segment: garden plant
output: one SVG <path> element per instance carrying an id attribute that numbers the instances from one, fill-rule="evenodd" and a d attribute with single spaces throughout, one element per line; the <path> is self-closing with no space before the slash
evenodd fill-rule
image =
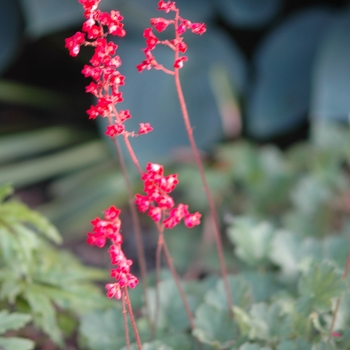
<path id="1" fill-rule="evenodd" d="M 117 107 L 123 100 L 123 87 L 128 81 L 119 71 L 123 60 L 117 53 L 126 35 L 122 15 L 117 9 L 106 13 L 99 9 L 101 0 L 78 0 L 84 10 L 85 19 L 81 30 L 66 39 L 65 45 L 72 57 L 78 56 L 81 50 L 94 50 L 91 59 L 82 69 L 83 76 L 92 79 L 85 90 L 94 96 L 95 102 L 87 111 L 89 119 L 103 118 L 109 122 L 104 134 L 113 141 L 128 195 L 128 204 L 121 208 L 114 205 L 107 207 L 99 217 L 91 218 L 92 229 L 87 235 L 87 244 L 103 249 L 110 258 L 110 272 L 84 266 L 70 253 L 56 248 L 62 241 L 55 228 L 41 215 L 10 198 L 11 186 L 3 186 L 0 193 L 0 284 L 0 298 L 3 308 L 0 314 L 0 348 L 24 350 L 40 346 L 43 333 L 58 347 L 64 348 L 67 340 L 74 337 L 80 349 L 98 350 L 121 349 L 169 350 L 216 349 L 242 350 L 350 350 L 350 222 L 348 218 L 350 211 L 350 133 L 342 127 L 329 124 L 314 123 L 310 142 L 298 145 L 283 153 L 273 146 L 258 147 L 243 141 L 218 145 L 209 160 L 204 158 L 198 150 L 181 83 L 182 68 L 190 58 L 191 47 L 187 47 L 185 37 L 192 34 L 206 35 L 206 25 L 183 18 L 176 2 L 159 0 L 158 9 L 165 17 L 150 18 L 151 27 L 144 30 L 145 46 L 142 50 L 145 56 L 135 68 L 144 75 L 152 68 L 161 71 L 174 81 L 184 123 L 193 155 L 191 164 L 174 164 L 169 171 L 161 164 L 138 159 L 133 147 L 133 138 L 149 134 L 145 147 L 151 146 L 153 126 L 145 120 L 136 131 L 128 131 L 127 127 L 132 111 Z M 130 213 L 136 244 L 139 277 L 133 270 L 133 262 L 124 251 L 124 226 L 122 220 L 122 209 Z M 150 219 L 146 224 L 158 233 L 154 272 L 147 269 L 142 234 L 146 214 Z M 157 47 L 164 45 L 175 54 L 171 67 L 157 61 Z M 130 176 L 130 168 L 121 147 L 122 141 L 138 175 L 136 180 Z M 105 296 L 95 282 L 105 283 Z M 111 39 L 119 36 L 118 45 Z"/>

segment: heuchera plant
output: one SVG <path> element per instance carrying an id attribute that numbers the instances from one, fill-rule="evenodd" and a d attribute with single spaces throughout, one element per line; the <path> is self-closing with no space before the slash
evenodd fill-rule
<path id="1" fill-rule="evenodd" d="M 86 92 L 94 95 L 97 99 L 96 105 L 92 105 L 87 111 L 90 120 L 99 117 L 108 118 L 109 122 L 105 133 L 114 140 L 128 188 L 130 197 L 133 197 L 124 163 L 116 136 L 122 136 L 132 159 L 144 184 L 144 195 L 136 194 L 134 203 L 140 212 L 146 213 L 155 221 L 159 236 L 157 255 L 157 271 L 160 265 L 160 255 L 162 248 L 181 295 L 192 327 L 194 329 L 193 316 L 184 292 L 174 269 L 170 255 L 163 237 L 164 228 L 171 229 L 183 220 L 185 225 L 190 228 L 200 224 L 201 213 L 190 213 L 187 205 L 180 202 L 177 206 L 170 195 L 179 181 L 177 174 L 164 175 L 163 165 L 148 163 L 144 172 L 140 166 L 129 139 L 152 131 L 152 126 L 148 123 L 140 123 L 138 132 L 126 130 L 124 122 L 132 116 L 129 110 L 118 110 L 117 104 L 123 101 L 122 92 L 118 89 L 125 84 L 125 78 L 118 70 L 122 63 L 121 58 L 116 54 L 118 46 L 107 38 L 108 34 L 122 37 L 126 35 L 122 22 L 123 18 L 119 11 L 103 12 L 97 8 L 101 0 L 79 0 L 83 7 L 85 20 L 81 30 L 66 40 L 66 47 L 72 57 L 79 55 L 81 46 L 94 46 L 94 53 L 89 64 L 85 65 L 82 71 L 84 76 L 93 80 L 86 88 Z M 201 160 L 194 140 L 180 81 L 179 72 L 188 58 L 182 54 L 186 52 L 187 46 L 183 39 L 183 34 L 189 29 L 195 34 L 203 34 L 206 30 L 205 24 L 192 22 L 181 17 L 175 2 L 158 1 L 158 10 L 175 13 L 174 19 L 156 18 L 151 19 L 151 25 L 159 32 L 163 31 L 171 24 L 175 28 L 175 39 L 161 41 L 154 35 L 152 27 L 145 30 L 146 47 L 143 51 L 147 58 L 137 66 L 138 71 L 154 68 L 174 76 L 185 123 L 191 144 L 193 149 L 216 224 L 216 233 L 220 259 L 224 278 L 226 278 L 226 269 L 224 264 L 221 241 L 216 218 L 214 205 L 207 185 Z M 102 248 L 109 239 L 111 243 L 109 250 L 111 262 L 116 267 L 111 270 L 111 276 L 117 281 L 106 285 L 108 297 L 122 299 L 124 316 L 127 308 L 133 325 L 138 348 L 141 349 L 141 343 L 133 316 L 127 288 L 134 288 L 139 280 L 129 271 L 132 261 L 127 259 L 122 250 L 121 222 L 119 218 L 120 210 L 112 206 L 106 210 L 104 219 L 97 218 L 92 221 L 94 231 L 88 234 L 87 243 Z M 158 44 L 166 45 L 174 51 L 174 63 L 172 69 L 167 68 L 157 62 L 152 52 Z M 140 246 L 140 230 L 134 206 L 131 206 L 135 229 L 137 233 L 138 251 L 145 294 L 147 289 L 147 279 L 143 252 Z M 126 338 L 128 346 L 127 323 L 125 318 Z M 229 288 L 226 295 L 230 296 Z M 228 296 L 229 307 L 231 302 Z"/>

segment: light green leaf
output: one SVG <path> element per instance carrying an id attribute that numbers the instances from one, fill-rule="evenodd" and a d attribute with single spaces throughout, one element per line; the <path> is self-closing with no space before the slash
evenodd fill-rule
<path id="1" fill-rule="evenodd" d="M 162 343 L 162 342 L 157 340 L 150 343 L 143 343 L 142 346 L 142 350 L 174 350 L 174 348 Z M 133 344 L 130 346 L 130 350 L 138 350 L 137 344 Z M 127 348 L 126 346 L 121 349 L 122 350 L 127 350 Z M 181 350 L 183 349 L 182 347 Z M 179 347 L 178 349 L 180 349 Z"/>
<path id="2" fill-rule="evenodd" d="M 33 341 L 26 339 L 19 338 L 15 337 L 7 338 L 0 337 L 0 348 L 3 350 L 15 350 L 13 349 L 20 350 L 30 350 L 34 349 L 35 345 Z"/>
<path id="3" fill-rule="evenodd" d="M 311 303 L 311 308 L 320 311 L 327 311 L 331 309 L 331 300 L 342 295 L 345 290 L 345 282 L 341 279 L 341 274 L 333 264 L 327 261 L 320 264 L 315 264 L 305 273 L 304 273 L 299 282 L 299 292 L 303 299 L 307 298 L 309 303 Z"/>
<path id="4" fill-rule="evenodd" d="M 11 223 L 16 222 L 20 222 L 24 224 L 28 224 L 32 225 L 43 235 L 55 243 L 59 244 L 62 240 L 58 232 L 54 226 L 43 216 L 39 213 L 30 209 L 25 205 L 21 203 L 15 201 L 7 202 L 0 207 L 0 217 L 4 217 L 7 222 Z"/>
<path id="5" fill-rule="evenodd" d="M 186 311 L 181 297 L 179 292 L 173 279 L 168 279 L 158 283 L 159 299 L 159 307 L 157 328 L 162 331 L 173 332 L 180 332 L 186 330 L 190 326 Z M 156 313 L 156 293 L 155 289 L 149 289 L 149 294 L 148 294 L 151 318 L 155 321 Z M 183 284 L 187 299 L 190 306 L 193 311 L 198 304 L 198 300 L 194 295 L 187 292 L 186 285 Z"/>
<path id="6" fill-rule="evenodd" d="M 196 328 L 194 329 L 193 334 L 198 340 L 202 342 L 210 345 L 217 349 L 224 347 L 226 347 L 234 341 L 236 336 L 236 326 L 232 318 L 227 310 L 222 309 L 218 309 L 211 305 L 205 304 L 201 304 L 199 308 L 196 310 L 195 319 Z"/>
<path id="7" fill-rule="evenodd" d="M 13 189 L 11 185 L 7 184 L 0 187 L 0 203 L 4 201 L 6 198 L 7 197 L 13 194 Z"/>
<path id="8" fill-rule="evenodd" d="M 57 323 L 56 314 L 55 309 L 47 295 L 43 294 L 41 290 L 41 286 L 37 285 L 30 285 L 25 292 L 24 297 L 28 302 L 33 316 L 34 323 L 40 328 L 47 334 L 48 334 L 53 341 L 58 344 L 62 344 L 62 335 Z"/>
<path id="9" fill-rule="evenodd" d="M 271 342 L 275 342 L 281 339 L 283 339 L 290 335 L 292 331 L 291 324 L 291 318 L 287 315 L 283 314 L 278 304 L 273 304 L 269 307 L 266 303 L 253 304 L 250 312 L 251 322 L 252 327 L 250 330 L 250 339 L 262 339 Z"/>
<path id="10" fill-rule="evenodd" d="M 304 339 L 296 339 L 292 341 L 290 340 L 285 340 L 280 343 L 277 347 L 277 350 L 311 350 L 311 345 L 307 343 L 308 342 Z"/>
<path id="11" fill-rule="evenodd" d="M 106 311 L 97 311 L 84 316 L 81 320 L 79 331 L 84 343 L 87 344 L 88 349 L 93 350 L 114 350 L 123 348 L 125 345 L 125 335 L 123 318 L 121 309 L 111 308 Z M 133 332 L 130 332 L 130 341 L 133 342 L 134 338 Z"/>
<path id="12" fill-rule="evenodd" d="M 328 343 L 324 342 L 320 342 L 319 344 L 314 344 L 311 349 L 312 350 L 336 350 L 336 348 L 332 345 Z"/>
<path id="13" fill-rule="evenodd" d="M 259 345 L 250 343 L 244 343 L 244 344 L 240 346 L 239 350 L 271 350 L 271 348 L 269 347 L 260 347 Z"/>
<path id="14" fill-rule="evenodd" d="M 297 277 L 298 273 L 298 267 L 302 254 L 301 248 L 302 242 L 300 238 L 296 235 L 290 232 L 281 230 L 277 232 L 272 242 L 272 247 L 271 251 L 269 255 L 271 260 L 282 269 L 282 277 L 287 280 L 293 280 Z"/>
<path id="15" fill-rule="evenodd" d="M 228 238 L 234 243 L 237 256 L 250 266 L 259 266 L 268 262 L 267 258 L 271 248 L 271 243 L 274 236 L 274 228 L 267 222 L 256 223 L 249 217 L 242 217 L 233 220 L 233 222 L 228 230 Z"/>
<path id="16" fill-rule="evenodd" d="M 6 310 L 2 310 L 1 312 L 0 310 L 0 334 L 3 334 L 9 330 L 17 330 L 21 328 L 31 320 L 31 316 L 27 314 L 19 313 L 14 313 L 8 314 L 10 313 Z"/>
<path id="17" fill-rule="evenodd" d="M 253 299 L 250 286 L 246 280 L 242 276 L 239 275 L 235 276 L 228 276 L 228 280 L 230 288 L 232 300 L 234 305 L 238 306 L 244 309 L 248 307 L 252 303 Z M 218 309 L 227 310 L 227 299 L 223 280 L 221 278 L 217 283 L 215 289 L 209 290 L 205 296 L 205 302 L 210 305 Z"/>

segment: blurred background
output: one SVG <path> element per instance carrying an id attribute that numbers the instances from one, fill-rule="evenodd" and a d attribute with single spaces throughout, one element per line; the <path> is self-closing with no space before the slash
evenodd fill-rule
<path id="1" fill-rule="evenodd" d="M 345 129 L 348 123 L 350 104 L 350 0 L 178 0 L 177 4 L 183 17 L 195 22 L 206 22 L 208 29 L 204 36 L 185 34 L 189 60 L 181 72 L 182 82 L 195 135 L 200 149 L 210 155 L 217 145 L 245 138 L 259 145 L 273 143 L 283 150 L 299 141 L 308 139 L 313 125 L 319 121 L 336 122 Z M 83 10 L 77 0 L 0 0 L 0 183 L 12 183 L 18 196 L 50 218 L 68 241 L 81 240 L 89 226 L 89 221 L 110 204 L 126 206 L 127 200 L 124 183 L 116 162 L 113 150 L 104 136 L 104 121 L 88 121 L 85 111 L 93 102 L 92 97 L 84 92 L 88 81 L 80 73 L 92 52 L 83 49 L 80 55 L 73 59 L 64 47 L 64 39 L 80 29 L 83 21 Z M 168 163 L 186 161 L 187 140 L 172 77 L 156 71 L 137 72 L 136 65 L 143 60 L 143 29 L 149 26 L 149 18 L 164 15 L 157 12 L 157 0 L 101 0 L 101 10 L 119 9 L 125 18 L 126 38 L 116 40 L 123 64 L 120 70 L 126 78 L 122 108 L 129 108 L 133 116 L 127 127 L 133 131 L 140 122 L 150 122 L 154 129 L 152 133 L 131 141 L 143 165 L 148 161 Z M 158 60 L 166 65 L 172 60 L 172 52 L 159 47 L 156 52 Z"/>

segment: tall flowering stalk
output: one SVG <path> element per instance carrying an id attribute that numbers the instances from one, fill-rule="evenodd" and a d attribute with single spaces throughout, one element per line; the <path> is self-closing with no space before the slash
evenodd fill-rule
<path id="1" fill-rule="evenodd" d="M 180 12 L 175 2 L 161 0 L 158 4 L 158 10 L 163 11 L 166 13 L 174 12 L 174 19 L 167 19 L 160 17 L 151 19 L 150 22 L 153 28 L 149 28 L 145 29 L 143 35 L 146 40 L 146 48 L 143 49 L 146 59 L 141 62 L 136 68 L 140 71 L 154 69 L 161 70 L 166 73 L 174 76 L 176 88 L 187 132 L 200 174 L 203 185 L 208 201 L 211 215 L 213 219 L 216 242 L 222 275 L 224 282 L 228 306 L 229 310 L 232 310 L 232 300 L 230 288 L 227 276 L 227 270 L 224 258 L 223 248 L 214 201 L 208 185 L 200 155 L 193 136 L 193 132 L 180 80 L 180 70 L 188 59 L 184 54 L 188 48 L 183 38 L 183 34 L 189 29 L 192 33 L 201 35 L 206 32 L 206 27 L 204 23 L 194 23 L 180 16 Z M 174 51 L 174 63 L 172 69 L 168 69 L 158 62 L 152 52 L 158 44 L 167 46 Z M 154 33 L 153 29 L 159 32 L 166 30 L 171 24 L 174 28 L 175 38 L 171 40 L 159 40 Z"/>
<path id="2" fill-rule="evenodd" d="M 122 93 L 118 89 L 125 84 L 125 78 L 118 70 L 122 63 L 120 58 L 116 53 L 118 45 L 106 39 L 109 34 L 121 37 L 126 35 L 122 22 L 123 18 L 118 11 L 102 12 L 98 9 L 99 0 L 78 0 L 83 5 L 85 21 L 81 30 L 66 40 L 66 46 L 71 56 L 75 57 L 79 54 L 81 46 L 94 46 L 94 53 L 88 64 L 84 66 L 82 73 L 93 80 L 86 88 L 86 92 L 93 94 L 97 99 L 97 103 L 89 108 L 87 112 L 90 120 L 99 117 L 108 118 L 109 122 L 105 134 L 114 139 L 117 148 L 124 174 L 128 183 L 127 174 L 116 137 L 122 135 L 130 155 L 139 172 L 144 185 L 144 194 L 135 194 L 135 204 L 140 212 L 146 212 L 155 221 L 159 234 L 159 251 L 163 247 L 168 264 L 176 282 L 183 300 L 192 328 L 194 328 L 193 317 L 187 300 L 175 270 L 165 242 L 163 238 L 163 232 L 165 228 L 172 228 L 183 220 L 185 225 L 190 228 L 200 224 L 201 213 L 190 213 L 187 205 L 181 203 L 176 206 L 174 201 L 170 194 L 178 183 L 177 174 L 163 175 L 163 166 L 159 164 L 148 163 L 144 172 L 141 168 L 128 138 L 149 133 L 152 129 L 149 123 L 141 123 L 137 132 L 130 132 L 126 130 L 124 122 L 131 117 L 130 110 L 118 110 L 116 105 L 123 101 Z M 104 219 L 97 218 L 92 221 L 94 231 L 88 234 L 87 242 L 92 245 L 103 247 L 108 239 L 112 242 L 109 251 L 111 262 L 116 267 L 111 270 L 111 277 L 115 278 L 116 282 L 107 284 L 107 296 L 111 298 L 122 299 L 124 312 L 128 308 L 139 350 L 141 345 L 128 294 L 128 288 L 134 288 L 138 282 L 137 278 L 130 272 L 131 260 L 127 260 L 122 250 L 122 236 L 120 232 L 121 223 L 119 217 L 120 210 L 112 206 L 106 210 Z M 125 320 L 127 347 L 129 347 L 127 324 Z M 128 186 L 130 197 L 131 193 L 130 186 Z M 141 260 L 141 266 L 146 264 Z"/>

